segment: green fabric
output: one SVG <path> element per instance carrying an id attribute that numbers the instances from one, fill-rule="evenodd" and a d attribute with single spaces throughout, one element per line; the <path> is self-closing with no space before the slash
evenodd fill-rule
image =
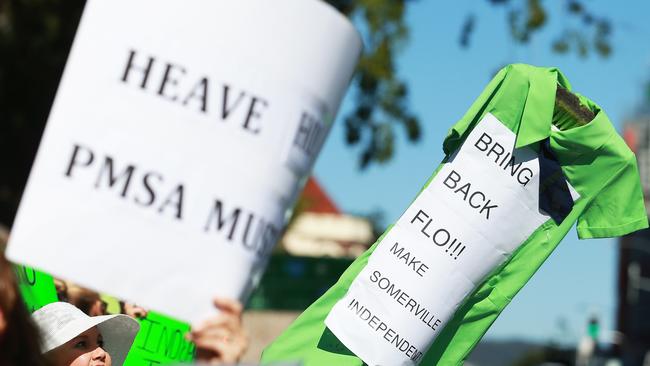
<path id="1" fill-rule="evenodd" d="M 538 142 L 549 138 L 551 147 L 570 183 L 580 195 L 568 217 L 559 226 L 551 219 L 542 225 L 498 268 L 469 296 L 435 340 L 422 361 L 422 365 L 460 365 L 504 308 L 533 275 L 576 222 L 579 238 L 617 236 L 648 227 L 648 223 L 634 155 L 616 132 L 605 113 L 596 104 L 581 96 L 580 100 L 596 114 L 596 118 L 586 125 L 563 131 L 553 131 L 552 124 L 556 88 L 558 84 L 570 90 L 571 86 L 559 70 L 518 64 L 507 66 L 498 73 L 462 118 L 450 130 L 443 144 L 443 149 L 447 157 L 458 149 L 473 127 L 489 111 L 517 135 L 516 147 L 528 146 L 538 150 Z M 345 348 L 324 325 L 324 319 L 337 301 L 344 296 L 353 280 L 366 264 L 380 239 L 349 267 L 334 286 L 313 304 L 282 334 L 263 352 L 262 364 L 298 361 L 305 365 L 363 365 L 362 361 Z M 425 186 L 431 182 L 436 170 Z"/>

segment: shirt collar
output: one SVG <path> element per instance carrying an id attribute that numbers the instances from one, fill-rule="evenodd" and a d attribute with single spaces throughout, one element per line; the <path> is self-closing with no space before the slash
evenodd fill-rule
<path id="1" fill-rule="evenodd" d="M 524 72 L 528 77 L 528 91 L 522 113 L 517 133 L 516 148 L 520 148 L 526 146 L 536 143 L 550 137 L 551 133 L 551 123 L 555 106 L 556 90 L 558 84 L 568 89 L 571 87 L 568 81 L 560 71 L 556 68 L 542 68 L 525 65 L 515 65 L 515 67 L 521 68 L 525 68 Z"/>
<path id="2" fill-rule="evenodd" d="M 562 130 L 552 131 L 550 137 L 551 143 L 551 147 L 561 160 L 563 160 L 590 152 L 594 152 L 601 148 L 607 141 L 611 139 L 612 134 L 617 134 L 615 129 L 605 112 L 590 102 L 596 109 L 591 108 L 596 114 L 594 119 L 585 125 L 566 130 Z"/>

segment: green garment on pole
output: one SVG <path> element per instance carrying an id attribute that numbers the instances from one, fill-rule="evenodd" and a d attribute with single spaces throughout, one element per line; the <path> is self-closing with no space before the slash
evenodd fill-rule
<path id="1" fill-rule="evenodd" d="M 579 95 L 579 100 L 595 114 L 595 118 L 586 125 L 559 131 L 552 127 L 557 84 L 570 90 L 570 82 L 556 69 L 516 64 L 507 66 L 497 74 L 463 117 L 450 130 L 443 144 L 446 157 L 442 164 L 460 147 L 469 133 L 486 114 L 490 113 L 517 135 L 516 148 L 528 146 L 539 152 L 541 142 L 547 141 L 569 183 L 580 195 L 570 212 L 559 225 L 552 218 L 538 227 L 507 261 L 490 274 L 462 304 L 435 339 L 422 361 L 421 365 L 459 365 L 466 358 L 500 313 L 533 275 L 564 237 L 577 220 L 577 233 L 581 239 L 619 236 L 648 227 L 648 222 L 635 157 L 617 133 L 605 113 L 593 102 Z M 325 325 L 324 321 L 334 304 L 346 294 L 351 283 L 367 263 L 368 259 L 384 236 L 391 230 L 392 225 L 378 241 L 349 267 L 336 284 L 314 303 L 264 351 L 261 361 L 264 365 L 287 362 L 300 362 L 304 365 L 362 365 L 363 361 L 347 349 Z M 428 186 L 439 169 L 428 180 L 424 187 Z"/>

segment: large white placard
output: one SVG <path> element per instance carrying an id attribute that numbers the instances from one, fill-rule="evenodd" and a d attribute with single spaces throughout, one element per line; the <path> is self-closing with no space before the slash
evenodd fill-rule
<path id="1" fill-rule="evenodd" d="M 514 149 L 516 135 L 491 114 L 487 114 L 477 125 L 454 156 L 440 170 L 427 188 L 423 190 L 373 252 L 366 266 L 355 279 L 346 295 L 332 309 L 325 322 L 335 335 L 353 352 L 370 365 L 409 365 L 418 364 L 435 338 L 464 300 L 489 273 L 507 259 L 549 216 L 539 210 L 539 161 L 536 153 L 530 148 Z"/>
<path id="2" fill-rule="evenodd" d="M 321 147 L 352 74 L 361 49 L 360 37 L 348 21 L 326 3 L 316 0 L 88 0 L 14 226 L 8 250 L 10 259 L 191 322 L 213 311 L 211 300 L 216 295 L 245 299 L 283 229 L 286 216 Z"/>

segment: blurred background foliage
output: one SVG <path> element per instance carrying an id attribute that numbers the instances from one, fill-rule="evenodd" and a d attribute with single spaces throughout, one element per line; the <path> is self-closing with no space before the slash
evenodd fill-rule
<path id="1" fill-rule="evenodd" d="M 81 0 L 0 0 L 0 120 L 2 128 L 0 135 L 0 153 L 3 171 L 0 175 L 0 222 L 8 225 L 12 223 L 42 133 L 85 1 Z M 409 104 L 409 91 L 407 83 L 400 77 L 396 65 L 397 58 L 408 37 L 408 27 L 405 16 L 410 0 L 326 0 L 333 6 L 353 20 L 363 35 L 365 50 L 352 83 L 353 106 L 342 117 L 345 124 L 345 142 L 358 152 L 359 168 L 363 169 L 375 164 L 388 162 L 395 153 L 396 133 L 403 133 L 407 142 L 417 142 L 422 135 L 421 123 Z M 584 58 L 594 53 L 605 58 L 612 52 L 610 37 L 612 28 L 607 18 L 594 14 L 580 1 L 564 0 L 564 12 L 579 21 L 580 26 L 566 26 L 549 47 L 560 53 L 576 53 Z M 519 44 L 531 43 L 535 34 L 543 28 L 552 15 L 548 3 L 541 0 L 483 0 L 494 6 L 495 11 L 505 11 L 504 24 L 509 27 L 512 41 Z M 459 32 L 459 47 L 470 47 L 473 33 L 479 30 L 478 20 L 470 11 L 463 23 L 449 33 Z"/>
<path id="2" fill-rule="evenodd" d="M 374 163 L 385 163 L 394 155 L 396 130 L 402 129 L 408 142 L 417 142 L 422 134 L 420 122 L 408 104 L 408 84 L 401 79 L 395 66 L 397 55 L 408 37 L 408 26 L 405 19 L 406 8 L 410 0 L 326 0 L 356 22 L 364 36 L 365 52 L 359 64 L 356 77 L 353 82 L 354 106 L 344 117 L 346 132 L 346 142 L 350 145 L 357 145 L 359 150 L 359 165 L 362 170 Z M 503 22 L 508 28 L 513 43 L 525 45 L 532 41 L 535 34 L 542 30 L 551 16 L 563 16 L 572 20 L 565 24 L 550 46 L 555 52 L 563 54 L 575 53 L 582 57 L 587 57 L 593 53 L 606 58 L 613 51 L 610 43 L 611 25 L 607 18 L 594 14 L 582 2 L 574 0 L 564 0 L 560 11 L 567 15 L 551 14 L 557 7 L 540 0 L 484 0 L 498 11 L 505 11 Z M 459 46 L 465 48 L 470 47 L 473 34 L 478 30 L 478 20 L 470 10 L 458 30 L 450 30 L 450 34 L 459 31 Z"/>

